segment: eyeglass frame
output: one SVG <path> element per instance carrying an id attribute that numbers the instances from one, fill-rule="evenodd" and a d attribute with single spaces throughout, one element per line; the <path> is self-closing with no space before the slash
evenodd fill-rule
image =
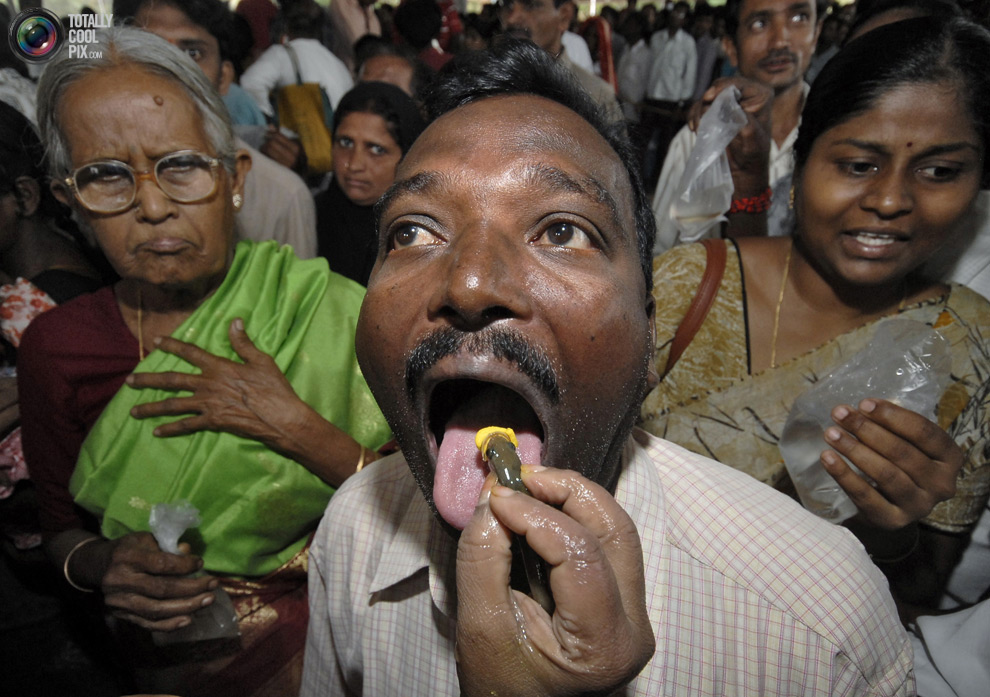
<path id="1" fill-rule="evenodd" d="M 148 180 L 153 181 L 158 189 L 171 201 L 182 204 L 193 204 L 207 199 L 216 193 L 219 183 L 218 171 L 223 163 L 222 158 L 210 156 L 200 151 L 192 149 L 185 149 L 164 154 L 156 160 L 151 170 L 139 172 L 125 162 L 111 158 L 95 160 L 80 166 L 73 171 L 71 175 L 62 180 L 82 206 L 90 212 L 103 215 L 113 215 L 126 211 L 134 205 L 141 182 Z M 94 209 L 85 202 L 80 194 L 75 180 L 81 170 L 99 163 L 114 163 L 122 166 L 130 172 L 134 182 L 132 195 L 127 204 L 113 210 L 104 211 Z M 158 180 L 157 169 L 160 163 L 176 155 L 194 154 L 202 157 L 209 162 L 213 185 L 208 193 L 196 199 L 181 201 L 168 194 Z"/>

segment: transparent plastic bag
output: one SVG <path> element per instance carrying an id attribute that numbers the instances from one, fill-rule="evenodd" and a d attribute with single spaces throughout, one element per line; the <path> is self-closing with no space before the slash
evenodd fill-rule
<path id="1" fill-rule="evenodd" d="M 726 219 L 721 213 L 729 209 L 734 188 L 726 150 L 729 144 L 738 134 L 746 123 L 746 115 L 739 103 L 740 91 L 733 86 L 720 92 L 700 120 L 697 131 L 697 140 L 690 154 L 675 197 L 672 204 L 672 216 L 682 235 L 682 241 L 691 241 L 699 230 L 709 228 L 715 215 L 719 221 Z"/>
<path id="2" fill-rule="evenodd" d="M 813 513 L 833 523 L 839 523 L 853 516 L 858 509 L 820 463 L 820 453 L 827 448 L 823 438 L 824 430 L 832 425 L 831 410 L 841 404 L 855 405 L 867 397 L 883 398 L 934 420 L 935 408 L 949 383 L 950 355 L 948 342 L 936 331 L 922 323 L 903 319 L 891 319 L 879 323 L 873 341 L 796 399 L 782 433 L 780 448 L 788 471 L 803 505 Z"/>
<path id="3" fill-rule="evenodd" d="M 194 613 L 192 623 L 184 628 L 169 632 L 152 631 L 154 643 L 159 646 L 219 639 L 235 638 L 240 636 L 236 613 L 229 595 L 219 586 L 214 592 L 215 596 L 214 602 Z M 178 541 L 187 529 L 200 525 L 199 511 L 187 501 L 181 501 L 174 504 L 155 504 L 152 508 L 149 519 L 149 527 L 159 546 L 163 551 L 179 555 Z M 197 576 L 204 574 L 198 571 Z"/>

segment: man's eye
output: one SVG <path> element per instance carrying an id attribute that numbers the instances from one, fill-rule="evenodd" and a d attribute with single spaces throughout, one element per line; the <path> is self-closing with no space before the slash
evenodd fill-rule
<path id="1" fill-rule="evenodd" d="M 203 56 L 203 50 L 196 48 L 186 48 L 185 51 L 195 62 L 199 62 Z"/>
<path id="2" fill-rule="evenodd" d="M 750 23 L 749 28 L 752 31 L 761 31 L 766 28 L 767 24 L 766 20 L 762 18 L 758 18 L 760 19 L 755 19 Z"/>
<path id="3" fill-rule="evenodd" d="M 790 20 L 794 23 L 802 23 L 806 22 L 810 20 L 810 14 L 806 11 L 801 11 L 794 14 Z"/>
<path id="4" fill-rule="evenodd" d="M 435 244 L 439 243 L 438 238 L 423 227 L 415 224 L 406 224 L 398 228 L 392 236 L 392 245 L 393 249 L 407 248 Z"/>
<path id="5" fill-rule="evenodd" d="M 551 246 L 562 247 L 573 249 L 590 249 L 594 247 L 593 243 L 589 237 L 585 232 L 575 225 L 570 223 L 556 223 L 549 227 L 540 237 L 538 241 L 542 242 Z"/>

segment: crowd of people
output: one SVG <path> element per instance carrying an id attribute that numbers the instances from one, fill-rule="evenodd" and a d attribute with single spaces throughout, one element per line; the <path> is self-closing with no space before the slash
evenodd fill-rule
<path id="1" fill-rule="evenodd" d="M 470 14 L 453 1 L 295 0 L 115 0 L 114 26 L 98 30 L 85 58 L 63 51 L 30 73 L 7 45 L 0 58 L 0 329 L 3 335 L 0 464 L 0 646 L 11 659 L 5 686 L 45 694 L 210 696 L 720 694 L 977 696 L 990 681 L 990 33 L 977 5 L 946 0 L 741 0 L 600 8 L 588 18 L 572 0 L 501 0 Z M 837 523 L 818 517 L 800 497 L 783 444 L 795 402 L 897 321 L 921 327 L 947 346 L 946 386 L 924 414 L 863 386 L 858 397 L 824 405 L 831 418 L 811 450 L 853 512 Z M 680 216 L 679 197 L 707 139 L 710 107 L 729 98 L 743 116 L 719 159 L 729 198 Z M 514 430 L 525 493 L 498 484 L 474 435 L 492 424 Z M 291 86 L 312 86 L 327 144 L 285 126 Z M 552 604 L 531 598 L 533 554 L 546 569 Z M 192 516 L 168 530 L 161 519 L 191 506 Z"/>

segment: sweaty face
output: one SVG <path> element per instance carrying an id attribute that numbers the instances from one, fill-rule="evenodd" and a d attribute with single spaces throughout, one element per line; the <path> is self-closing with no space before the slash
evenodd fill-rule
<path id="1" fill-rule="evenodd" d="M 396 167 L 401 157 L 401 149 L 388 130 L 385 120 L 377 114 L 362 112 L 352 112 L 343 117 L 334 134 L 333 163 L 334 176 L 344 193 L 353 203 L 363 206 L 373 205 L 394 181 Z"/>
<path id="2" fill-rule="evenodd" d="M 814 3 L 810 0 L 744 0 L 740 8 L 739 26 L 735 41 L 726 36 L 724 45 L 731 61 L 743 76 L 766 84 L 779 93 L 800 83 L 807 69 L 815 48 L 819 26 Z"/>
<path id="3" fill-rule="evenodd" d="M 492 425 L 512 427 L 520 437 L 522 462 L 574 469 L 608 486 L 613 483 L 620 451 L 646 390 L 652 343 L 652 305 L 639 264 L 628 176 L 615 154 L 591 126 L 565 107 L 533 95 L 486 98 L 442 116 L 425 131 L 400 164 L 395 185 L 382 201 L 380 251 L 359 321 L 356 345 L 361 366 L 399 441 L 424 494 L 448 524 L 461 530 L 475 507 L 487 469 L 473 444 L 475 430 Z"/>
<path id="4" fill-rule="evenodd" d="M 185 52 L 197 63 L 216 88 L 220 91 L 222 78 L 222 62 L 217 39 L 201 26 L 194 23 L 183 11 L 172 5 L 153 0 L 143 6 L 135 18 L 138 26 L 165 39 Z"/>
<path id="5" fill-rule="evenodd" d="M 211 285 L 224 275 L 232 253 L 234 209 L 231 196 L 243 190 L 242 172 L 230 175 L 220 166 L 216 190 L 210 197 L 196 203 L 182 204 L 171 201 L 151 179 L 140 181 L 133 206 L 116 214 L 96 214 L 85 209 L 74 198 L 70 201 L 92 230 L 103 252 L 121 277 L 176 288 Z M 67 141 L 73 170 L 98 160 L 110 159 L 122 161 L 138 172 L 150 172 L 160 157 L 179 150 L 194 150 L 216 157 L 203 127 L 201 115 L 183 88 L 174 82 L 130 65 L 88 74 L 67 88 L 57 111 Z"/>
<path id="6" fill-rule="evenodd" d="M 978 194 L 985 148 L 954 84 L 906 85 L 884 94 L 870 110 L 821 134 L 814 144 L 802 172 L 796 202 L 801 240 L 826 273 L 842 283 L 860 287 L 898 282 L 919 266 L 952 234 Z"/>
<path id="7" fill-rule="evenodd" d="M 516 36 L 530 39 L 538 46 L 555 55 L 561 51 L 561 38 L 571 15 L 563 9 L 554 6 L 554 0 L 506 0 L 499 7 L 500 20 L 505 31 Z"/>

